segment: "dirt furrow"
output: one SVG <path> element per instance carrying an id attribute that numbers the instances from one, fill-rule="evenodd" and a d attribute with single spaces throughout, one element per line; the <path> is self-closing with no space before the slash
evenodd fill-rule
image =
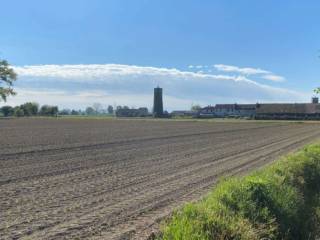
<path id="1" fill-rule="evenodd" d="M 319 125 L 312 123 L 264 123 L 258 122 L 236 123 L 218 123 L 182 121 L 147 121 L 83 120 L 13 119 L 9 121 L 0 121 L 0 134 L 7 137 L 0 139 L 0 214 L 6 221 L 0 221 L 0 235 L 5 239 L 19 238 L 24 239 L 74 239 L 78 238 L 99 239 L 129 239 L 147 236 L 157 225 L 158 220 L 170 213 L 171 210 L 187 201 L 198 199 L 212 187 L 220 176 L 228 174 L 241 174 L 264 165 L 282 154 L 289 152 L 319 137 L 320 133 Z M 27 134 L 33 135 L 27 138 Z"/>

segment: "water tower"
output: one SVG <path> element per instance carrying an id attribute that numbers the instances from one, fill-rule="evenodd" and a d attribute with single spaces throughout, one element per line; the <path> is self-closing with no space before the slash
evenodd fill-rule
<path id="1" fill-rule="evenodd" d="M 154 88 L 154 97 L 153 112 L 153 116 L 157 118 L 162 117 L 163 115 L 163 105 L 162 92 L 162 88 L 158 87 Z"/>

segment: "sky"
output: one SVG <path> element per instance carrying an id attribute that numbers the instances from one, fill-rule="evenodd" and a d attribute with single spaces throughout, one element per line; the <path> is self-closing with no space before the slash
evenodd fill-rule
<path id="1" fill-rule="evenodd" d="M 44 104 L 57 105 L 61 108 L 69 108 L 82 109 L 97 102 L 105 105 L 127 105 L 131 107 L 152 107 L 153 88 L 158 85 L 164 89 L 164 109 L 171 110 L 189 109 L 193 104 L 212 105 L 219 103 L 294 102 L 309 102 L 314 88 L 320 85 L 320 33 L 319 29 L 320 15 L 320 2 L 315 0 L 304 1 L 286 0 L 203 0 L 199 1 L 193 0 L 63 0 L 48 1 L 34 0 L 25 1 L 11 0 L 0 0 L 1 7 L 0 36 L 0 58 L 9 60 L 19 76 L 14 86 L 18 94 L 9 98 L 6 104 L 15 105 L 28 101 L 34 101 Z"/>

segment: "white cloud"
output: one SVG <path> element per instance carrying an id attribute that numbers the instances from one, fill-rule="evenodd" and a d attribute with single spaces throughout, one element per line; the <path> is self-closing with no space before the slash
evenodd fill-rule
<path id="1" fill-rule="evenodd" d="M 45 65 L 14 67 L 20 77 L 16 83 L 17 96 L 9 98 L 8 104 L 19 104 L 26 101 L 36 101 L 42 104 L 56 104 L 62 107 L 70 107 L 83 108 L 89 104 L 96 102 L 100 102 L 104 104 L 115 104 L 152 107 L 152 101 L 153 87 L 160 85 L 164 90 L 164 96 L 165 106 L 167 110 L 180 109 L 188 109 L 193 101 L 203 105 L 219 103 L 270 102 L 280 101 L 281 102 L 287 102 L 291 101 L 295 102 L 308 100 L 309 96 L 306 94 L 282 88 L 278 88 L 258 83 L 244 76 L 230 75 L 216 75 L 186 71 L 181 71 L 177 69 L 135 66 L 129 65 L 109 64 L 91 65 Z"/>
<path id="2" fill-rule="evenodd" d="M 252 68 L 248 67 L 242 68 L 236 66 L 220 64 L 215 64 L 214 67 L 215 68 L 219 71 L 228 72 L 232 72 L 241 74 L 246 75 L 266 74 L 272 73 L 269 71 L 257 68 Z"/>
<path id="3" fill-rule="evenodd" d="M 253 75 L 257 75 L 261 78 L 267 80 L 269 80 L 275 82 L 284 82 L 285 80 L 285 78 L 281 76 L 274 74 L 270 71 L 265 70 L 258 68 L 252 68 L 248 67 L 242 68 L 236 66 L 220 64 L 217 64 L 213 66 L 216 70 L 224 72 L 231 72 L 236 73 L 247 76 Z"/>
<path id="4" fill-rule="evenodd" d="M 196 69 L 209 68 L 209 66 L 207 65 L 189 65 L 188 68 L 191 69 L 195 68 Z"/>
<path id="5" fill-rule="evenodd" d="M 277 82 L 284 82 L 285 80 L 285 78 L 284 77 L 272 74 L 267 74 L 269 75 L 265 75 L 261 76 L 261 78 L 272 81 Z"/>

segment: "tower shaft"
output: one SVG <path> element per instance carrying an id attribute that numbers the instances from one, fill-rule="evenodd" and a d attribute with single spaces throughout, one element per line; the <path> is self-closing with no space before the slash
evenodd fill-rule
<path id="1" fill-rule="evenodd" d="M 162 92 L 162 88 L 158 87 L 156 88 L 154 88 L 154 97 L 153 112 L 153 116 L 156 117 L 162 117 L 163 115 L 163 105 Z"/>

